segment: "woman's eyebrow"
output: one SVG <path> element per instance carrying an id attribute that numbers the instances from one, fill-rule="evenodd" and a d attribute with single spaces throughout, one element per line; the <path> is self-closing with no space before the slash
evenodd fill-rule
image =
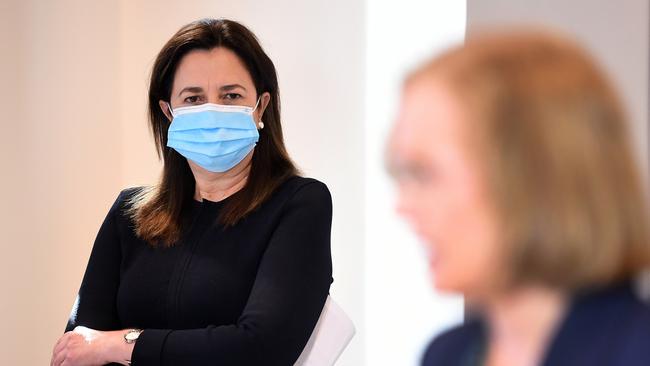
<path id="1" fill-rule="evenodd" d="M 188 92 L 199 93 L 203 91 L 204 90 L 200 87 L 196 86 L 190 86 L 182 89 L 178 94 L 179 97 L 183 92 Z"/>
<path id="2" fill-rule="evenodd" d="M 228 84 L 220 87 L 220 90 L 223 91 L 229 91 L 238 88 L 240 88 L 246 91 L 246 88 L 239 84 Z"/>

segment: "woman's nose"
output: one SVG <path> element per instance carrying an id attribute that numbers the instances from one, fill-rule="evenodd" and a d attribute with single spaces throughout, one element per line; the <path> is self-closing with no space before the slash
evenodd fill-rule
<path id="1" fill-rule="evenodd" d="M 405 218 L 410 221 L 412 217 L 413 211 L 413 205 L 411 195 L 406 192 L 404 188 L 400 188 L 398 191 L 396 200 L 395 205 L 395 211 L 401 216 Z"/>
<path id="2" fill-rule="evenodd" d="M 219 95 L 217 94 L 209 94 L 207 97 L 206 102 L 208 103 L 217 104 L 221 104 L 219 99 Z"/>

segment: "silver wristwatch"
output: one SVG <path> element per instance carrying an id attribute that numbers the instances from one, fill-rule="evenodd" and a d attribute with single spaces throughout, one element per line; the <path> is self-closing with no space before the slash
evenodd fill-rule
<path id="1" fill-rule="evenodd" d="M 129 329 L 124 335 L 124 339 L 127 344 L 131 344 L 136 342 L 143 330 L 139 329 Z"/>

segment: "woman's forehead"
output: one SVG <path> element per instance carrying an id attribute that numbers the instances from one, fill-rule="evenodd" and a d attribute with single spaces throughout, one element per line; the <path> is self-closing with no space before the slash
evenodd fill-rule
<path id="1" fill-rule="evenodd" d="M 428 80 L 410 82 L 404 89 L 396 126 L 397 132 L 403 132 L 413 139 L 418 140 L 422 138 L 439 140 L 440 139 L 457 139 L 463 127 L 465 116 L 461 103 L 455 95 L 451 93 L 449 88 L 439 82 Z"/>
<path id="2" fill-rule="evenodd" d="M 434 161 L 443 161 L 459 163 L 472 158 L 473 140 L 467 126 L 467 118 L 463 103 L 451 89 L 442 83 L 437 83 L 430 80 L 410 81 L 403 90 L 401 105 L 389 144 L 389 151 L 392 159 L 404 161 L 419 161 L 423 163 Z"/>
<path id="3" fill-rule="evenodd" d="M 253 82 L 249 73 L 241 59 L 232 51 L 223 47 L 219 47 L 209 50 L 192 50 L 181 59 L 174 75 L 173 90 L 175 90 L 189 86 L 195 86 L 203 88 L 219 88 L 224 85 L 240 85 L 247 89 L 253 87 Z"/>

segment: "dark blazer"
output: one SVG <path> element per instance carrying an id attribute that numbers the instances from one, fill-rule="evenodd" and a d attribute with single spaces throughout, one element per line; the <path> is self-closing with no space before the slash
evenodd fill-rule
<path id="1" fill-rule="evenodd" d="M 636 296 L 630 283 L 620 285 L 576 296 L 571 305 L 565 318 L 560 325 L 547 350 L 542 365 L 551 366 L 650 366 L 650 306 L 642 301 Z M 425 353 L 422 366 L 471 366 L 482 365 L 486 333 L 486 327 L 482 319 L 476 319 L 442 334 L 431 343 Z"/>

